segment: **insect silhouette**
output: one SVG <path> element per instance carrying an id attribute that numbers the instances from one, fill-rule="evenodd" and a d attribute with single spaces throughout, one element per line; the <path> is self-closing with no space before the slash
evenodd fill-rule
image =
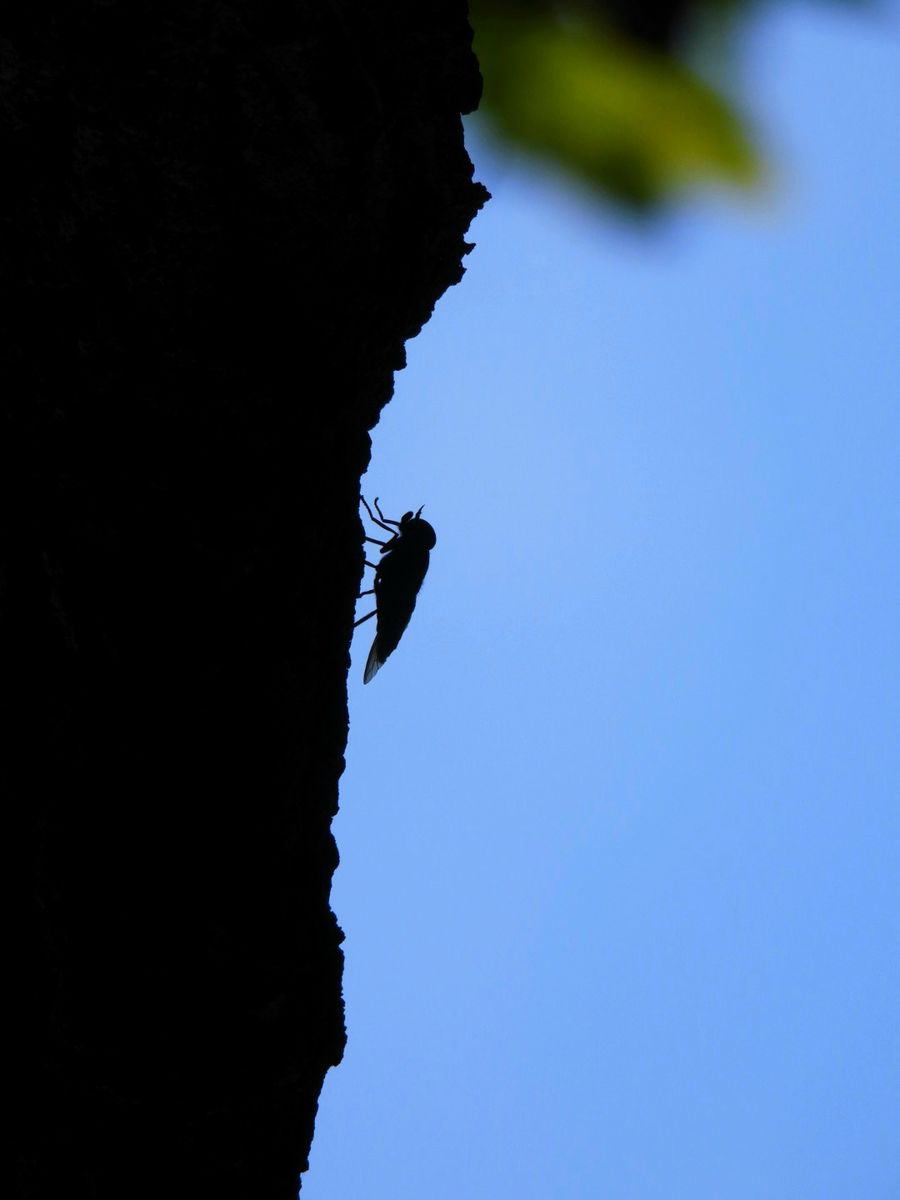
<path id="1" fill-rule="evenodd" d="M 381 547 L 379 563 L 365 563 L 375 570 L 374 586 L 359 595 L 375 594 L 375 610 L 354 622 L 354 628 L 377 615 L 376 635 L 369 653 L 362 682 L 368 683 L 395 649 L 414 611 L 417 596 L 429 566 L 430 550 L 436 545 L 436 535 L 432 526 L 420 516 L 422 507 L 415 514 L 407 511 L 398 522 L 383 516 L 377 496 L 374 501 L 377 518 L 362 495 L 361 499 L 372 522 L 392 536 L 386 542 L 367 536 L 365 540 Z"/>

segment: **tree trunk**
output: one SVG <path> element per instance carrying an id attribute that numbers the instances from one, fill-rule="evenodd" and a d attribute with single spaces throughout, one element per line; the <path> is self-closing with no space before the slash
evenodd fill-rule
<path id="1" fill-rule="evenodd" d="M 391 393 L 393 372 L 442 291 L 460 278 L 465 230 L 484 197 L 464 150 L 460 113 L 475 107 L 480 87 L 463 0 L 79 0 L 6 4 L 0 31 L 3 136 L 2 286 L 11 305 L 2 345 L 0 626 L 4 804 L 14 816 L 21 914 L 11 967 L 20 1006 L 12 1034 L 23 1065 L 14 1101 L 21 1120 L 21 1196 L 289 1200 L 305 1167 L 323 1074 L 343 1053 L 340 934 L 327 900 L 337 854 L 330 830 L 347 731 L 346 676 L 353 611 L 363 560 L 357 501 L 372 426 Z"/>

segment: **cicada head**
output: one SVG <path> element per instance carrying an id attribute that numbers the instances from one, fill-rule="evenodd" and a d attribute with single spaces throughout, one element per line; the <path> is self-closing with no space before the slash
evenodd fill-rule
<path id="1" fill-rule="evenodd" d="M 419 546 L 423 549 L 428 550 L 432 549 L 436 543 L 436 534 L 432 526 L 420 516 L 422 508 L 416 513 L 408 512 L 403 515 L 400 522 L 400 533 L 406 544 Z"/>

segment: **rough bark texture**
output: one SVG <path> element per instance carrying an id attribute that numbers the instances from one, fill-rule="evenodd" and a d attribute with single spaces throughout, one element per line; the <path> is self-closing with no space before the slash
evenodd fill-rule
<path id="1" fill-rule="evenodd" d="M 66 0 L 19 0 L 0 16 L 2 288 L 11 305 L 0 352 L 3 541 L 0 586 L 3 801 L 13 819 L 22 909 L 10 967 L 20 1008 L 11 1029 L 23 1066 L 13 1101 L 21 1118 L 21 1196 L 291 1198 L 306 1164 L 322 1077 L 343 1052 L 340 934 L 327 900 L 337 854 L 330 830 L 345 747 L 347 650 L 363 555 L 356 503 L 369 437 L 404 351 L 443 291 L 460 278 L 466 228 L 485 195 L 472 179 L 459 120 L 480 94 L 463 0 Z"/>

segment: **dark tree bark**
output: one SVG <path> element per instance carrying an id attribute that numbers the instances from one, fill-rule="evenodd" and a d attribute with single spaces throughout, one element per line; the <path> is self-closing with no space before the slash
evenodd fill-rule
<path id="1" fill-rule="evenodd" d="M 356 504 L 372 426 L 391 393 L 393 372 L 441 293 L 460 278 L 466 228 L 483 199 L 464 150 L 460 114 L 474 107 L 480 90 L 463 0 L 66 0 L 18 0 L 0 17 L 2 290 L 10 306 L 0 352 L 2 483 L 0 605 L 3 797 L 13 829 L 21 911 L 10 966 L 19 1008 L 10 1029 L 23 1066 L 13 1101 L 21 1118 L 21 1196 L 291 1198 L 306 1162 L 322 1078 L 343 1052 L 340 934 L 327 900 L 337 854 L 330 830 L 347 731 L 346 666 L 363 550 Z"/>

